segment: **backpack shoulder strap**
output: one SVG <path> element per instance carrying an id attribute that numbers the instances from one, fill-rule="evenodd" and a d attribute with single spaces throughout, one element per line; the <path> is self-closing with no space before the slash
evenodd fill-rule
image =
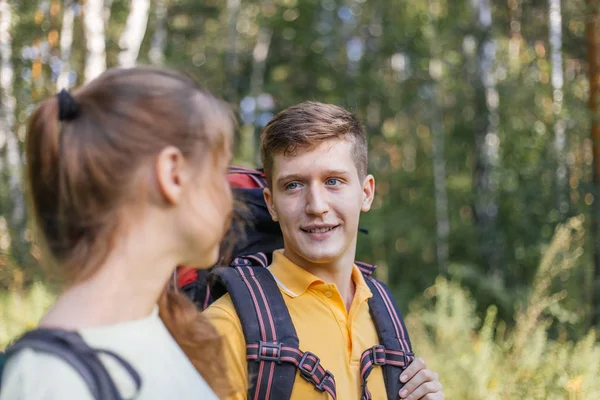
<path id="1" fill-rule="evenodd" d="M 366 263 L 359 261 L 355 261 L 355 265 L 357 266 L 364 276 L 368 276 L 370 277 L 376 269 L 376 267 L 377 266 Z"/>
<path id="2" fill-rule="evenodd" d="M 122 398 L 119 392 L 106 368 L 99 358 L 99 354 L 105 354 L 110 356 L 126 369 L 136 384 L 136 397 L 141 387 L 141 378 L 137 371 L 126 361 L 120 356 L 112 351 L 100 349 L 94 349 L 87 345 L 80 335 L 75 332 L 56 329 L 44 329 L 40 328 L 26 333 L 6 349 L 5 362 L 12 356 L 21 350 L 27 348 L 56 356 L 68 363 L 84 380 L 95 400 L 121 400 Z"/>
<path id="3" fill-rule="evenodd" d="M 363 383 L 363 399 L 371 399 L 367 386 L 367 379 L 374 366 L 382 366 L 388 398 L 397 398 L 399 392 L 403 385 L 399 380 L 401 372 L 414 360 L 414 356 L 407 330 L 398 307 L 390 292 L 388 287 L 368 274 L 364 274 L 365 280 L 373 295 L 369 300 L 370 313 L 378 333 L 380 344 L 364 351 L 361 357 L 361 371 Z"/>
<path id="4" fill-rule="evenodd" d="M 219 267 L 213 271 L 214 291 L 225 291 L 230 294 L 233 304 L 240 319 L 247 346 L 248 371 L 251 382 L 247 399 L 290 399 L 297 368 L 301 377 L 314 385 L 320 392 L 327 391 L 334 400 L 336 396 L 334 376 L 322 366 L 319 359 L 315 354 L 298 350 L 299 341 L 292 321 L 280 291 L 275 280 L 268 269 L 261 266 L 240 265 L 239 259 L 235 267 Z"/>

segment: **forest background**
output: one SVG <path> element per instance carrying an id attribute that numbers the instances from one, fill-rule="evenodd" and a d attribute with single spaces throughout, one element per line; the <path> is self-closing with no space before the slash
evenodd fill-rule
<path id="1" fill-rule="evenodd" d="M 373 210 L 363 216 L 361 225 L 370 232 L 359 237 L 358 259 L 378 264 L 378 277 L 390 285 L 405 315 L 416 352 L 439 372 L 448 399 L 600 399 L 600 346 L 595 333 L 600 324 L 600 79 L 598 40 L 598 0 L 81 0 L 0 0 L 0 349 L 23 330 L 34 325 L 52 301 L 56 287 L 49 283 L 28 219 L 22 172 L 26 122 L 38 102 L 62 89 L 75 87 L 91 80 L 108 67 L 159 64 L 184 71 L 231 104 L 240 120 L 234 163 L 256 167 L 258 134 L 274 113 L 306 99 L 334 103 L 354 111 L 364 123 L 370 139 L 370 168 L 378 184 Z"/>

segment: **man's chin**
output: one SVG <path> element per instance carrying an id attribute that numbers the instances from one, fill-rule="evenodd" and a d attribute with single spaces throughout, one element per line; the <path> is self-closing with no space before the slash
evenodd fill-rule
<path id="1" fill-rule="evenodd" d="M 328 249 L 318 250 L 313 248 L 311 249 L 304 249 L 296 254 L 299 256 L 299 257 L 309 263 L 314 264 L 325 264 L 335 262 L 340 256 L 339 252 L 332 249 Z"/>

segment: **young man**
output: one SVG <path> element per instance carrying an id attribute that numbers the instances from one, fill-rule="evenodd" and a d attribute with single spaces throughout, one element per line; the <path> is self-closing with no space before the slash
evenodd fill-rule
<path id="1" fill-rule="evenodd" d="M 320 364 L 331 372 L 335 379 L 338 400 L 358 399 L 365 395 L 361 367 L 361 356 L 365 350 L 379 344 L 377 331 L 369 311 L 368 299 L 373 295 L 358 267 L 354 264 L 360 213 L 369 211 L 374 197 L 375 183 L 372 175 L 367 174 L 367 137 L 358 120 L 349 112 L 337 106 L 311 102 L 307 102 L 289 108 L 278 114 L 266 127 L 261 138 L 261 156 L 269 187 L 263 191 L 272 219 L 279 222 L 284 237 L 284 249 L 275 252 L 269 269 L 278 285 L 298 336 L 300 349 L 318 355 Z M 216 301 L 205 313 L 225 338 L 230 381 L 236 394 L 232 399 L 246 399 L 249 381 L 245 339 L 241 323 L 228 294 Z M 437 373 L 429 371 L 422 359 L 416 358 L 398 378 L 405 383 L 397 398 L 410 399 L 444 399 Z M 329 393 L 315 390 L 315 386 L 304 379 L 294 379 L 291 400 L 328 399 Z M 373 368 L 368 379 L 368 391 L 371 399 L 388 399 L 382 368 Z"/>

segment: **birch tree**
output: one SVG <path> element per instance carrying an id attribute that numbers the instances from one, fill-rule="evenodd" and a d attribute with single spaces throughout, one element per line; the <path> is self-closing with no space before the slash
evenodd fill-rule
<path id="1" fill-rule="evenodd" d="M 125 28 L 120 38 L 119 43 L 121 50 L 118 56 L 118 62 L 120 67 L 129 68 L 135 66 L 139 53 L 142 42 L 144 38 L 148 21 L 148 16 L 150 5 L 150 0 L 131 0 L 129 12 Z"/>
<path id="2" fill-rule="evenodd" d="M 475 205 L 474 209 L 477 227 L 479 233 L 481 254 L 487 264 L 489 273 L 494 276 L 502 276 L 503 272 L 500 267 L 502 250 L 497 231 L 498 208 L 497 189 L 498 183 L 496 169 L 498 165 L 499 157 L 500 141 L 498 133 L 499 117 L 498 113 L 499 99 L 494 72 L 495 54 L 495 43 L 492 37 L 492 13 L 490 0 L 471 0 L 475 12 L 477 29 L 477 62 L 476 75 L 473 81 L 475 89 L 475 121 L 474 125 L 475 147 L 475 166 L 474 171 Z"/>
<path id="3" fill-rule="evenodd" d="M 92 80 L 101 74 L 106 68 L 105 37 L 104 6 L 103 0 L 86 0 L 84 8 L 84 27 L 85 31 L 87 52 L 84 73 L 84 79 L 86 83 Z"/>
<path id="4" fill-rule="evenodd" d="M 258 152 L 255 150 L 258 148 L 260 131 L 261 127 L 257 120 L 259 108 L 260 105 L 258 100 L 264 89 L 264 80 L 265 76 L 266 62 L 269 51 L 272 35 L 270 28 L 263 27 L 259 31 L 256 44 L 253 51 L 252 74 L 250 80 L 251 96 L 255 101 L 256 106 L 255 107 L 254 130 L 252 144 L 253 153 L 252 157 L 253 161 L 258 164 L 260 162 Z"/>
<path id="5" fill-rule="evenodd" d="M 14 71 L 12 63 L 12 39 L 11 34 L 12 10 L 8 0 L 0 0 L 0 91 L 1 95 L 0 116 L 0 173 L 2 177 L 2 183 L 7 189 L 11 200 L 4 204 L 9 205 L 9 219 L 8 224 L 10 233 L 12 253 L 18 263 L 25 261 L 26 249 L 24 234 L 25 224 L 25 210 L 24 197 L 21 185 L 22 171 L 22 163 L 19 142 L 16 135 L 15 116 L 16 100 L 13 94 L 14 76 Z"/>
<path id="6" fill-rule="evenodd" d="M 66 0 L 64 4 L 63 16 L 62 20 L 60 36 L 60 48 L 61 66 L 59 75 L 57 81 L 57 92 L 64 88 L 67 89 L 70 87 L 69 77 L 71 70 L 70 62 L 73 39 L 73 29 L 75 13 L 74 4 L 72 0 Z"/>
<path id="7" fill-rule="evenodd" d="M 114 0 L 104 0 L 103 19 L 104 23 L 105 31 L 108 30 L 109 23 L 111 14 L 111 9 L 113 1 Z"/>
<path id="8" fill-rule="evenodd" d="M 167 41 L 167 17 L 168 13 L 166 0 L 157 0 L 155 7 L 155 14 L 156 26 L 152 37 L 150 49 L 148 55 L 150 62 L 155 65 L 164 65 L 165 52 Z"/>
<path id="9" fill-rule="evenodd" d="M 227 0 L 227 47 L 225 69 L 226 80 L 225 99 L 233 103 L 238 101 L 236 94 L 237 90 L 235 82 L 236 82 L 236 76 L 237 52 L 236 48 L 237 36 L 237 24 L 241 0 Z"/>
<path id="10" fill-rule="evenodd" d="M 437 22 L 440 4 L 438 0 L 431 0 L 429 4 L 429 21 L 432 26 L 432 31 L 431 57 L 429 65 L 429 72 L 432 79 L 431 88 L 431 96 L 430 121 L 432 136 L 432 156 L 434 179 L 435 205 L 436 215 L 436 253 L 440 274 L 446 274 L 448 262 L 448 239 L 450 227 L 448 212 L 448 203 L 446 173 L 445 146 L 445 135 L 443 121 L 443 113 L 440 105 L 443 95 L 440 81 L 442 77 L 442 71 L 443 65 L 440 59 L 441 47 L 438 42 L 437 31 Z"/>
<path id="11" fill-rule="evenodd" d="M 556 177 L 556 191 L 557 207 L 562 217 L 568 212 L 567 187 L 567 172 L 565 150 L 566 141 L 565 126 L 565 122 L 562 118 L 563 88 L 563 80 L 562 37 L 562 23 L 561 0 L 549 0 L 549 38 L 551 53 L 551 62 L 552 66 L 551 75 L 551 82 L 553 90 L 553 106 L 552 108 L 554 116 L 554 148 L 557 162 Z"/>

